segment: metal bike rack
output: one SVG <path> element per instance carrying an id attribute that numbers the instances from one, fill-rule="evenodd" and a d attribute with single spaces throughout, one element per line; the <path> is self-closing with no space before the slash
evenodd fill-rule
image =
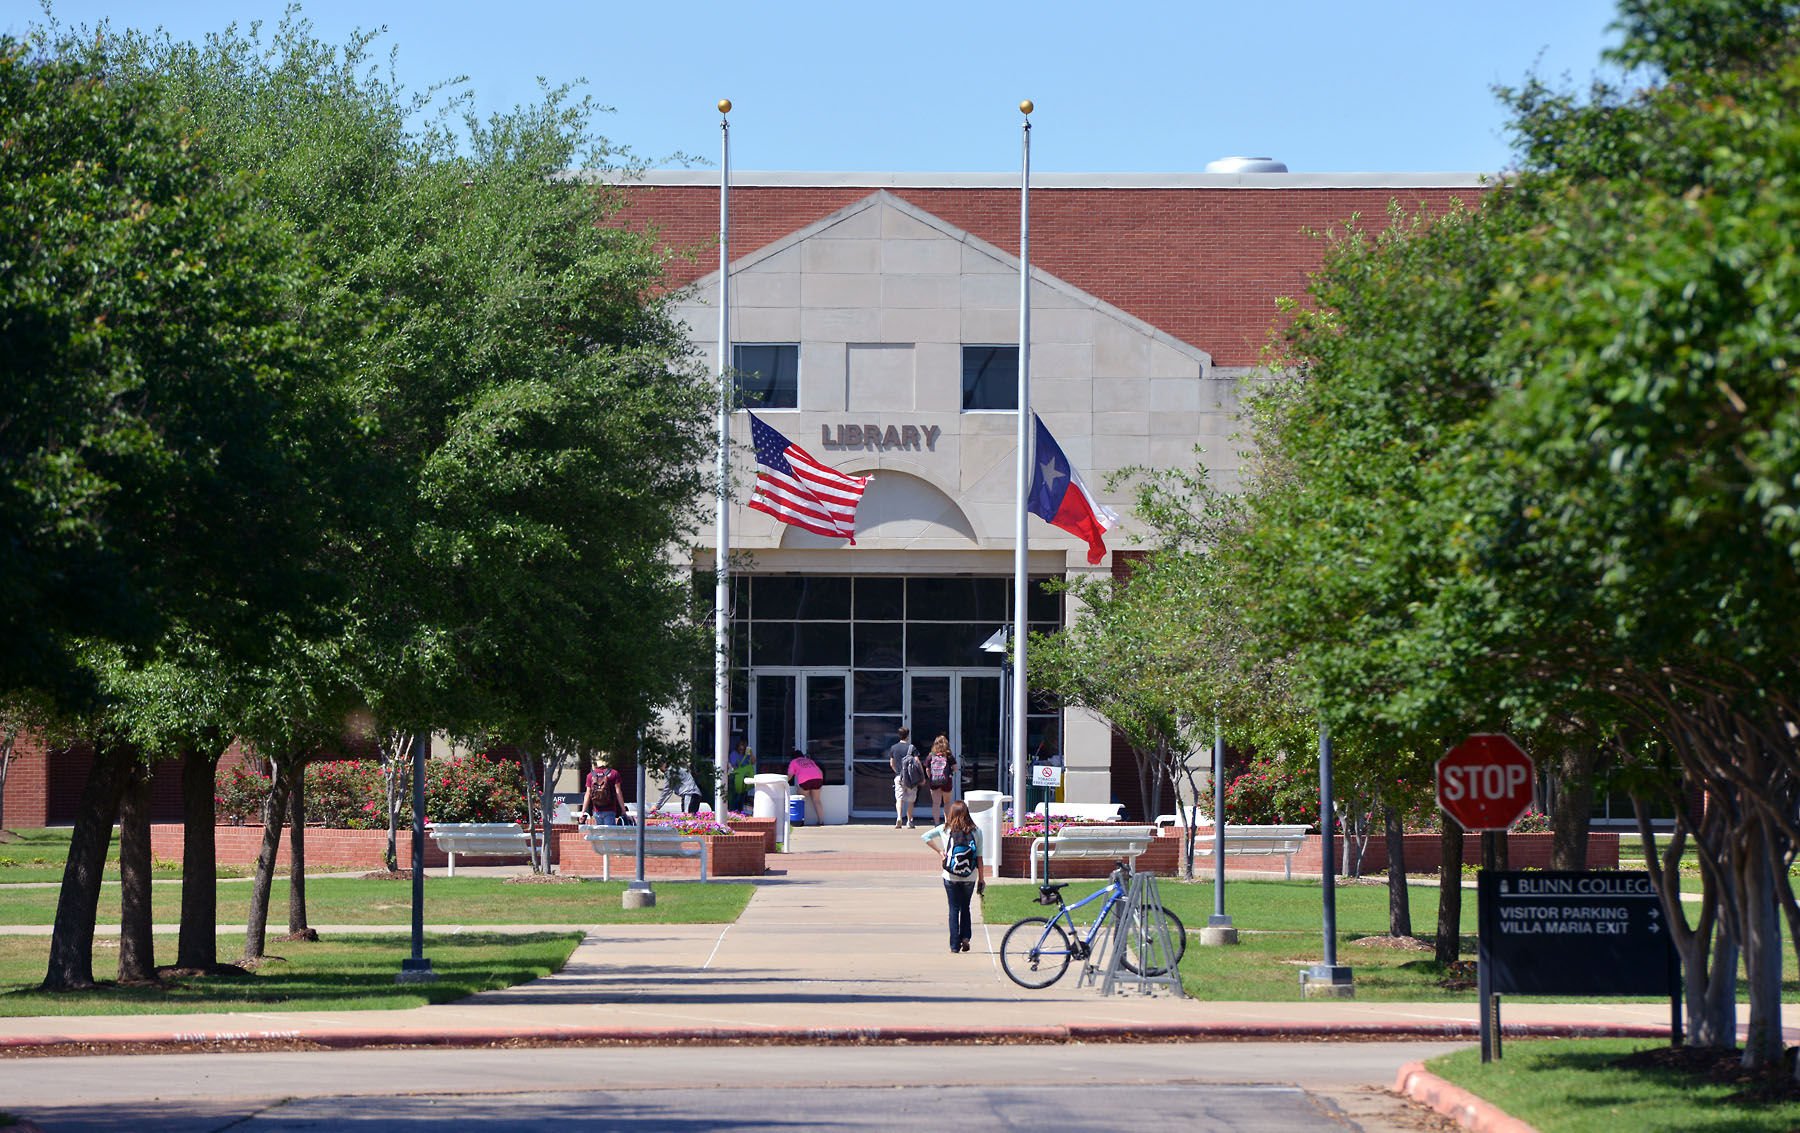
<path id="1" fill-rule="evenodd" d="M 1133 973 L 1123 964 L 1128 949 L 1134 942 L 1139 958 L 1155 955 L 1172 958 L 1179 955 L 1170 925 L 1163 913 L 1154 874 L 1132 873 L 1126 898 L 1116 916 L 1108 918 L 1093 949 L 1086 958 L 1076 986 L 1085 986 L 1099 980 L 1101 995 L 1112 995 L 1134 985 L 1141 994 L 1153 995 L 1159 986 L 1169 988 L 1176 997 L 1185 997 L 1177 962 L 1171 962 L 1162 973 L 1153 975 L 1142 970 L 1154 965 L 1141 963 L 1139 972 Z"/>

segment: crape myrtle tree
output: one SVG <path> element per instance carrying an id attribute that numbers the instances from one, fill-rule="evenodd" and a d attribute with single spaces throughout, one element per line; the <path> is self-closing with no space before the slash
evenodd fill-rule
<path id="1" fill-rule="evenodd" d="M 1584 100 L 1531 86 L 1513 95 L 1523 168 L 1479 213 L 1391 226 L 1380 238 L 1334 249 L 1289 340 L 1294 384 L 1265 413 L 1246 544 L 1270 583 L 1247 615 L 1318 674 L 1320 694 L 1362 709 L 1428 740 L 1510 723 L 1573 782 L 1592 777 L 1596 752 L 1609 747 L 1626 765 L 1617 774 L 1674 802 L 1698 788 L 1709 796 L 1704 818 L 1679 814 L 1675 842 L 1698 842 L 1710 899 L 1690 937 L 1667 855 L 1657 869 L 1687 969 L 1691 1042 L 1730 1045 L 1729 984 L 1741 940 L 1751 987 L 1750 1065 L 1775 1065 L 1779 1054 L 1779 909 L 1795 910 L 1786 872 L 1794 836 L 1793 627 L 1794 618 L 1793 257 L 1794 5 L 1762 3 L 1671 4 L 1646 0 L 1623 7 L 1621 61 L 1654 71 L 1652 85 L 1629 96 L 1598 86 Z"/>
<path id="2" fill-rule="evenodd" d="M 1708 808 L 1698 819 L 1679 806 L 1675 839 L 1697 847 L 1724 942 L 1689 933 L 1670 857 L 1651 855 L 1683 956 L 1695 1042 L 1733 1044 L 1731 942 L 1741 947 L 1751 1002 L 1745 1065 L 1780 1066 L 1780 917 L 1797 913 L 1788 868 L 1799 845 L 1795 627 L 1800 608 L 1799 537 L 1800 413 L 1792 362 L 1800 339 L 1800 265 L 1789 238 L 1800 212 L 1793 184 L 1800 131 L 1795 4 L 1625 5 L 1620 59 L 1651 71 L 1651 85 L 1631 97 L 1567 107 L 1539 97 L 1526 121 L 1537 137 L 1559 137 L 1611 109 L 1625 127 L 1619 161 L 1595 161 L 1556 200 L 1532 245 L 1536 262 L 1506 297 L 1514 316 L 1495 353 L 1517 390 L 1495 406 L 1496 450 L 1517 454 L 1507 488 L 1489 497 L 1486 550 L 1502 580 L 1520 566 L 1580 597 L 1605 665 L 1592 679 L 1635 716 L 1630 745 L 1642 767 L 1677 772 L 1685 789 L 1664 791 L 1671 802 L 1699 788 Z M 1538 177 L 1563 173 L 1547 155 Z"/>
<path id="3" fill-rule="evenodd" d="M 338 344 L 335 357 L 355 395 L 371 464 L 364 526 L 355 535 L 346 647 L 390 765 L 397 773 L 421 731 L 467 737 L 550 734 L 585 742 L 625 705 L 658 701 L 687 655 L 662 640 L 682 633 L 685 591 L 671 582 L 669 551 L 698 520 L 711 393 L 661 298 L 662 259 L 647 236 L 610 226 L 612 192 L 566 172 L 610 165 L 615 157 L 591 129 L 594 107 L 565 88 L 544 90 L 538 102 L 482 121 L 468 111 L 468 96 L 409 95 L 371 66 L 366 35 L 339 47 L 322 43 L 291 13 L 269 37 L 229 30 L 194 46 L 131 36 L 134 59 L 166 78 L 207 131 L 207 145 L 223 159 L 258 171 L 265 204 L 305 236 L 333 300 L 363 313 L 362 329 Z M 572 726 L 552 711 L 596 714 Z"/>

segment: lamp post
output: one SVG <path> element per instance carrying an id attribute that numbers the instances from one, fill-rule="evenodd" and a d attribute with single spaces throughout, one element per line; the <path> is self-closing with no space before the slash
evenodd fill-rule
<path id="1" fill-rule="evenodd" d="M 1214 798 L 1213 816 L 1214 826 L 1214 910 L 1200 936 L 1202 945 L 1229 945 L 1239 943 L 1238 933 L 1225 909 L 1225 866 L 1224 862 L 1225 798 L 1223 770 L 1224 746 L 1219 722 L 1216 716 L 1212 760 L 1212 782 Z M 1198 815 L 1190 815 L 1191 824 Z"/>
<path id="2" fill-rule="evenodd" d="M 635 878 L 622 893 L 622 907 L 626 909 L 652 908 L 655 904 L 655 893 L 645 874 L 646 830 L 649 812 L 646 802 L 647 780 L 643 748 L 643 728 L 640 724 L 636 736 L 636 792 L 637 805 Z"/>
<path id="3" fill-rule="evenodd" d="M 979 646 L 980 650 L 987 653 L 999 655 L 1001 659 L 1001 677 L 1000 692 L 1002 707 L 1000 726 L 999 751 L 1003 753 L 999 789 L 1003 795 L 1011 779 L 1011 761 L 1013 757 L 1010 741 L 1011 731 L 1011 718 L 1006 706 L 1010 705 L 1009 688 L 1013 670 L 1010 646 L 1010 626 L 1002 626 Z M 1019 801 L 1015 799 L 1015 808 L 1019 808 Z"/>
<path id="4" fill-rule="evenodd" d="M 430 732 L 422 729 L 413 736 L 412 765 L 413 807 L 411 868 L 412 876 L 411 901 L 412 905 L 411 956 L 403 960 L 396 983 L 434 982 L 437 977 L 428 958 L 423 955 L 425 804 L 425 765 L 430 742 Z"/>
<path id="5" fill-rule="evenodd" d="M 1335 874 L 1334 829 L 1335 823 L 1332 772 L 1332 750 L 1328 727 L 1322 719 L 1319 726 L 1320 781 L 1320 815 L 1322 858 L 1323 938 L 1324 955 L 1322 962 L 1301 972 L 1303 994 L 1309 998 L 1354 998 L 1353 969 L 1337 963 L 1335 939 Z"/>

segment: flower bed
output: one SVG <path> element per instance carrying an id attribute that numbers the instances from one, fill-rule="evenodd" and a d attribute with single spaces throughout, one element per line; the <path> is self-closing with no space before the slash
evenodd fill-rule
<path id="1" fill-rule="evenodd" d="M 1040 833 L 1028 827 L 1019 828 L 1009 827 L 1001 840 L 1001 856 L 998 875 L 1004 877 L 1027 877 L 1031 875 L 1029 853 Z M 1179 861 L 1179 839 L 1164 835 L 1153 839 L 1146 852 L 1137 859 L 1136 868 L 1140 871 L 1166 876 L 1176 874 Z M 1115 859 L 1091 858 L 1058 859 L 1052 856 L 1051 871 L 1053 878 L 1103 878 L 1109 875 L 1116 863 Z M 1097 823 L 1060 820 L 1052 813 L 1051 827 L 1053 832 L 1067 825 L 1078 825 L 1087 828 L 1102 828 L 1132 824 Z"/>
<path id="2" fill-rule="evenodd" d="M 707 835 L 705 850 L 708 854 L 708 873 L 714 877 L 750 877 L 763 875 L 766 867 L 763 833 L 751 831 Z M 602 872 L 602 859 L 586 841 L 583 828 L 558 824 L 554 829 L 552 846 L 559 873 L 569 876 L 599 876 Z M 690 858 L 669 858 L 647 857 L 645 861 L 646 878 L 697 879 L 700 873 L 698 860 Z M 615 879 L 632 876 L 636 867 L 632 855 L 612 855 L 611 872 Z"/>

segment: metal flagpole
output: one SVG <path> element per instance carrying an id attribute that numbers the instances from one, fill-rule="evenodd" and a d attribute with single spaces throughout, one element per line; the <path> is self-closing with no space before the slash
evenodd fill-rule
<path id="1" fill-rule="evenodd" d="M 1011 715 L 1012 719 L 1011 750 L 1015 817 L 1022 823 L 1028 807 L 1026 758 L 1028 686 L 1026 638 L 1028 570 L 1028 525 L 1027 496 L 1031 482 L 1032 421 L 1029 391 L 1030 322 L 1029 209 L 1030 140 L 1032 101 L 1022 101 L 1019 108 L 1026 118 L 1022 125 L 1022 157 L 1020 223 L 1020 321 L 1019 326 L 1017 410 L 1016 521 L 1012 641 L 1014 652 Z"/>
<path id="2" fill-rule="evenodd" d="M 716 103 L 721 116 L 721 162 L 719 252 L 719 399 L 715 557 L 715 661 L 714 812 L 722 820 L 727 811 L 730 746 L 730 687 L 729 444 L 732 399 L 729 287 L 729 113 L 733 106 L 727 98 Z"/>

